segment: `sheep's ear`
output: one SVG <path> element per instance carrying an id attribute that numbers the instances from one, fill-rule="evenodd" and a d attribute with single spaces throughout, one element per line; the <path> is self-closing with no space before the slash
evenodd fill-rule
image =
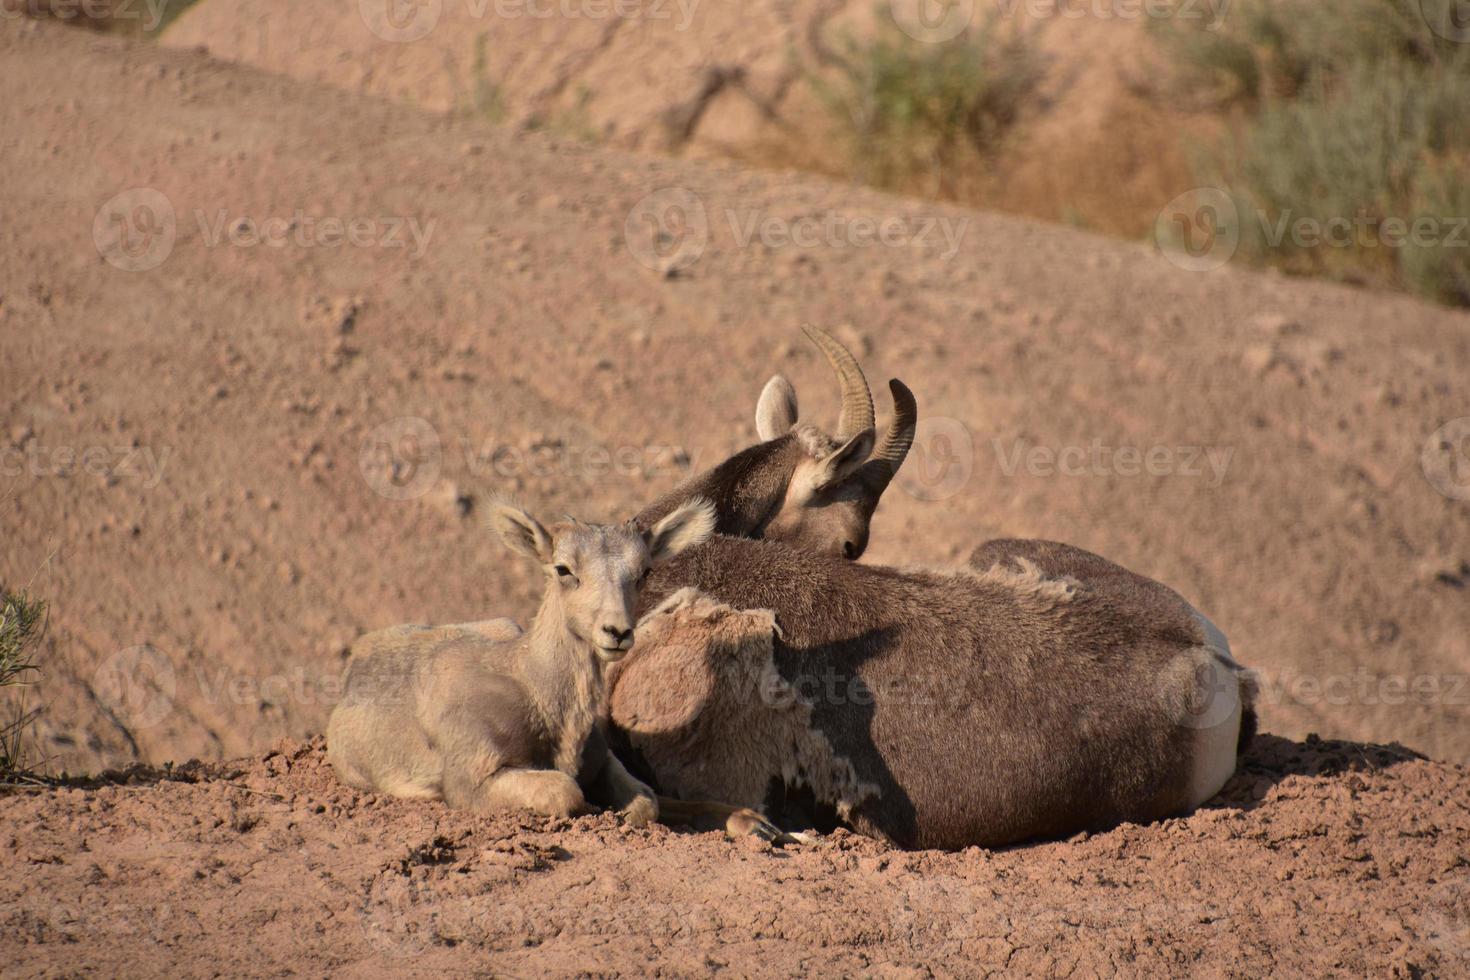
<path id="1" fill-rule="evenodd" d="M 713 532 L 716 522 L 713 504 L 696 497 L 677 509 L 658 522 L 652 529 L 644 534 L 652 563 L 659 563 L 708 539 Z"/>
<path id="2" fill-rule="evenodd" d="M 798 410 L 796 394 L 792 385 L 784 376 L 778 374 L 769 379 L 762 392 L 756 409 L 756 427 L 759 438 L 763 441 L 769 441 L 787 433 L 798 420 Z"/>
<path id="3" fill-rule="evenodd" d="M 875 429 L 867 428 L 853 437 L 837 450 L 820 460 L 812 484 L 815 490 L 822 490 L 840 483 L 864 465 L 872 453 L 875 440 Z"/>
<path id="4" fill-rule="evenodd" d="M 545 564 L 550 564 L 553 554 L 551 536 L 540 522 L 520 508 L 504 503 L 498 503 L 493 506 L 490 521 L 491 525 L 510 549 Z"/>

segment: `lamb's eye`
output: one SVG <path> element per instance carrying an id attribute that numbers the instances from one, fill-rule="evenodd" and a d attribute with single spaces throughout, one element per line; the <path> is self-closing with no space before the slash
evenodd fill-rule
<path id="1" fill-rule="evenodd" d="M 560 578 L 569 579 L 573 577 L 573 574 L 570 568 L 564 565 L 557 564 L 554 569 L 556 573 Z"/>

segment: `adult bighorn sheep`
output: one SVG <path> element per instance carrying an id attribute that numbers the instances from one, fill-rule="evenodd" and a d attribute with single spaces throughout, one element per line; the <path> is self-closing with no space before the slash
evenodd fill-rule
<path id="1" fill-rule="evenodd" d="M 524 511 L 501 503 L 494 508 L 492 522 L 508 547 L 543 564 L 548 579 L 540 608 L 524 635 L 508 620 L 434 628 L 410 626 L 382 630 L 365 638 L 348 672 L 344 698 L 333 711 L 328 728 L 328 758 L 344 783 L 402 798 L 442 799 L 451 807 L 475 810 L 515 807 L 563 817 L 586 810 L 588 796 L 619 808 L 632 824 L 644 824 L 659 814 L 653 791 L 631 776 L 607 748 L 598 724 L 606 709 L 603 665 L 620 660 L 633 645 L 634 604 L 651 567 L 707 539 L 714 526 L 713 508 L 701 500 L 685 502 L 645 532 L 629 524 L 610 526 L 569 521 L 546 528 Z"/>
<path id="2" fill-rule="evenodd" d="M 811 423 L 800 422 L 796 393 L 784 376 L 773 376 L 762 391 L 756 410 L 757 432 L 763 441 L 688 480 L 647 507 L 633 520 L 645 528 L 694 497 L 714 502 L 717 536 L 780 541 L 793 548 L 855 560 L 867 549 L 871 517 L 913 443 L 918 410 L 913 395 L 897 378 L 889 382 L 895 413 L 881 440 L 874 440 L 875 412 L 871 393 L 859 363 L 841 343 L 822 330 L 807 326 L 804 333 L 823 352 L 841 386 L 841 408 L 835 438 Z M 659 797 L 660 812 L 666 820 L 711 828 L 722 825 L 732 837 L 748 831 L 777 841 L 789 839 L 755 816 L 760 807 L 701 800 L 683 794 Z M 615 747 L 623 748 L 622 732 L 612 731 Z"/>
<path id="3" fill-rule="evenodd" d="M 768 541 L 716 537 L 658 570 L 645 590 L 644 604 L 660 603 L 640 621 L 640 648 L 609 678 L 611 717 L 621 750 L 666 793 L 776 809 L 787 792 L 807 797 L 862 832 L 908 847 L 994 846 L 1167 816 L 1194 809 L 1221 789 L 1254 728 L 1254 681 L 1234 660 L 1222 632 L 1171 589 L 1080 549 L 1044 541 L 994 541 L 981 547 L 970 568 L 947 572 L 866 566 Z"/>
<path id="4" fill-rule="evenodd" d="M 899 380 L 890 381 L 895 414 L 883 437 L 875 442 L 873 399 L 860 366 L 851 353 L 829 334 L 807 325 L 803 331 L 828 359 L 841 385 L 841 410 L 834 438 L 808 422 L 799 422 L 795 390 L 782 375 L 771 377 L 760 397 L 756 411 L 757 430 L 762 441 L 687 481 L 646 507 L 635 519 L 644 528 L 695 495 L 711 501 L 717 510 L 716 533 L 724 536 L 780 540 L 795 548 L 856 559 L 866 550 L 872 513 L 904 460 L 913 440 L 918 413 L 913 395 Z"/>

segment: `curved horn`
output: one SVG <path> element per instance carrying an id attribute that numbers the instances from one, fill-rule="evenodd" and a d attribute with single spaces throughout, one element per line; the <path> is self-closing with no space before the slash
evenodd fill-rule
<path id="1" fill-rule="evenodd" d="M 841 343 L 824 331 L 806 324 L 802 329 L 809 339 L 821 349 L 837 375 L 842 389 L 842 406 L 835 438 L 841 442 L 874 425 L 875 415 L 872 396 L 862 371 L 855 358 Z"/>
<path id="2" fill-rule="evenodd" d="M 885 487 L 901 466 L 914 441 L 918 414 L 916 400 L 911 391 L 898 379 L 891 379 L 889 385 L 894 403 L 894 416 L 888 428 L 870 458 L 870 465 Z"/>

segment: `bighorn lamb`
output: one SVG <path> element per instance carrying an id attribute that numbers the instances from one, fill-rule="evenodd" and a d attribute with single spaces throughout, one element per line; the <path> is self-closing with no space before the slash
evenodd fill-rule
<path id="1" fill-rule="evenodd" d="M 1214 796 L 1235 769 L 1237 753 L 1254 728 L 1252 678 L 1232 658 L 1221 631 L 1171 589 L 1079 549 L 1043 541 L 998 541 L 985 545 L 975 567 L 947 572 L 864 566 L 766 541 L 716 537 L 661 568 L 645 590 L 644 603 L 665 600 L 640 622 L 640 647 L 610 678 L 610 709 L 623 758 L 667 793 L 765 809 L 775 820 L 788 793 L 865 833 L 908 847 L 992 846 L 1180 814 Z"/>
<path id="2" fill-rule="evenodd" d="M 606 710 L 603 664 L 620 660 L 633 645 L 634 605 L 650 568 L 707 539 L 715 524 L 710 504 L 693 499 L 642 532 L 631 523 L 607 527 L 571 521 L 546 528 L 524 511 L 500 503 L 491 520 L 508 547 L 543 564 L 548 576 L 543 600 L 529 630 L 523 634 L 505 620 L 439 628 L 404 626 L 366 636 L 347 676 L 345 695 L 332 714 L 328 729 L 328 757 L 342 780 L 355 787 L 401 797 L 443 800 L 452 807 L 474 810 L 515 807 L 561 817 L 585 811 L 588 797 L 618 807 L 632 823 L 641 824 L 658 817 L 654 792 L 631 776 L 607 749 L 599 723 Z"/>

